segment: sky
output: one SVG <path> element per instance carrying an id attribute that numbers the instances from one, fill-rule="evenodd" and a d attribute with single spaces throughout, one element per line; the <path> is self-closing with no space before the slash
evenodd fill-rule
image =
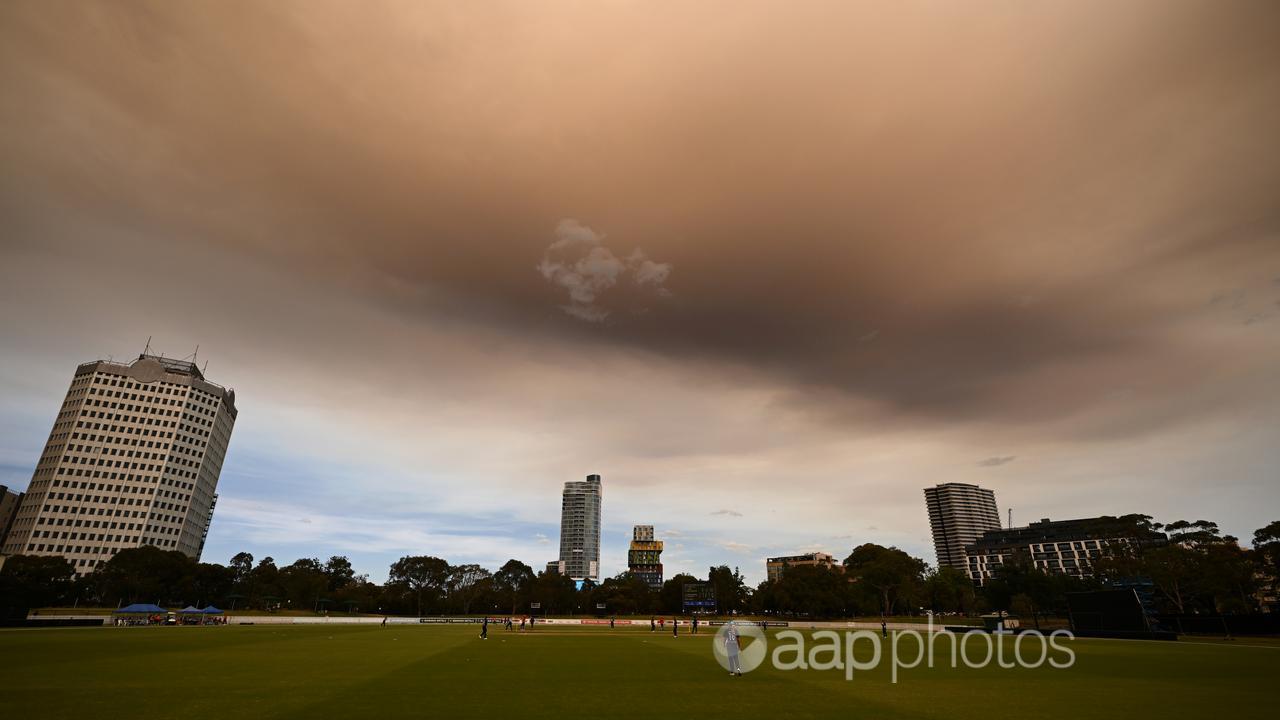
<path id="1" fill-rule="evenodd" d="M 24 489 L 77 363 L 155 350 L 208 363 L 208 378 L 236 390 L 238 413 L 204 561 L 224 562 L 241 550 L 282 562 L 343 554 L 377 582 L 400 555 L 428 554 L 495 567 L 513 556 L 538 569 L 557 556 L 561 483 L 603 475 L 602 571 L 622 572 L 632 524 L 655 524 L 668 576 L 727 563 L 759 583 L 767 556 L 823 550 L 842 558 L 862 542 L 895 545 L 934 563 L 922 488 L 946 481 L 987 486 L 1014 522 L 1143 512 L 1161 521 L 1208 518 L 1243 540 L 1280 514 L 1280 5 L 1268 0 L 846 3 L 692 2 L 40 2 L 0 3 L 0 483 Z"/>

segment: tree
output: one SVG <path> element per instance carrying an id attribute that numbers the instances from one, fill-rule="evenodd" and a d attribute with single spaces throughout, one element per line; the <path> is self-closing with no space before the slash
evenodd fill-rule
<path id="1" fill-rule="evenodd" d="M 1253 537 L 1252 546 L 1259 556 L 1264 570 L 1273 578 L 1280 577 L 1280 519 L 1270 523 L 1263 528 L 1256 530 Z"/>
<path id="2" fill-rule="evenodd" d="M 895 608 L 918 597 L 926 564 L 920 560 L 895 547 L 885 547 L 870 543 L 856 547 L 844 562 L 846 570 L 855 582 L 862 583 L 877 590 L 881 599 L 881 614 L 892 615 Z"/>
<path id="3" fill-rule="evenodd" d="M 530 601 L 539 603 L 544 614 L 563 613 L 571 611 L 575 607 L 576 597 L 576 588 L 572 579 L 557 572 L 542 572 L 537 575 L 531 586 L 529 597 Z"/>
<path id="4" fill-rule="evenodd" d="M 1046 614 L 1051 607 L 1065 603 L 1065 593 L 1060 592 L 1061 583 L 1055 582 L 1056 578 L 1066 580 L 1068 576 L 1056 574 L 1052 575 L 1036 567 L 1030 556 L 1025 553 L 1018 553 L 998 568 L 993 579 L 984 588 L 988 599 L 994 608 L 1031 616 L 1038 630 L 1040 616 Z"/>
<path id="5" fill-rule="evenodd" d="M 1229 537 L 1220 537 L 1217 523 L 1203 520 L 1192 521 L 1180 520 L 1164 526 L 1165 531 L 1169 533 L 1169 542 L 1191 548 L 1195 548 L 1223 542 L 1235 542 L 1235 538 Z"/>
<path id="6" fill-rule="evenodd" d="M 247 552 L 240 552 L 231 558 L 228 567 L 233 573 L 234 581 L 239 584 L 247 580 L 253 568 L 253 555 Z"/>
<path id="7" fill-rule="evenodd" d="M 424 599 L 439 599 L 443 596 L 448 586 L 451 568 L 445 560 L 431 556 L 405 556 L 391 565 L 388 583 L 402 585 L 416 600 L 417 615 L 422 615 Z"/>
<path id="8" fill-rule="evenodd" d="M 1247 613 L 1256 609 L 1253 594 L 1258 587 L 1258 566 L 1254 559 L 1258 554 L 1243 550 L 1235 541 L 1207 545 L 1201 549 L 1203 569 L 1205 573 L 1204 588 L 1211 597 L 1207 599 L 1217 613 Z"/>
<path id="9" fill-rule="evenodd" d="M 757 606 L 763 611 L 803 617 L 835 617 L 847 615 L 850 600 L 849 583 L 844 573 L 824 566 L 798 565 L 788 567 L 776 580 L 763 582 L 756 592 Z"/>
<path id="10" fill-rule="evenodd" d="M 324 573 L 327 579 L 327 583 L 329 591 L 337 591 L 353 583 L 356 577 L 352 564 L 346 556 L 332 556 L 324 565 Z"/>
<path id="11" fill-rule="evenodd" d="M 290 565 L 280 569 L 278 581 L 286 599 L 292 607 L 299 609 L 308 608 L 317 611 L 321 609 L 322 601 L 332 600 L 325 595 L 328 589 L 328 581 L 323 566 L 317 558 L 300 558 Z"/>
<path id="12" fill-rule="evenodd" d="M 590 608 L 596 609 L 597 604 L 604 604 L 606 611 L 612 614 L 639 614 L 651 612 L 654 606 L 654 593 L 643 579 L 629 572 L 623 572 L 616 576 L 606 579 L 589 593 L 585 600 Z"/>
<path id="13" fill-rule="evenodd" d="M 1146 553 L 1141 566 L 1146 576 L 1150 577 L 1155 587 L 1165 600 L 1169 602 L 1178 614 L 1186 613 L 1195 593 L 1195 584 L 1201 577 L 1201 569 L 1200 557 L 1191 549 L 1174 543 Z"/>
<path id="14" fill-rule="evenodd" d="M 526 594 L 535 577 L 534 573 L 531 567 L 515 559 L 510 559 L 492 576 L 495 588 L 499 594 L 504 606 L 510 605 L 512 615 L 516 614 L 518 605 L 522 595 Z"/>
<path id="15" fill-rule="evenodd" d="M 718 612 L 726 614 L 736 613 L 743 609 L 747 593 L 744 579 L 736 567 L 731 571 L 727 566 L 722 565 L 709 568 L 708 581 L 714 589 Z"/>
<path id="16" fill-rule="evenodd" d="M 1169 543 L 1143 555 L 1143 569 L 1161 593 L 1179 614 L 1201 609 L 1221 612 L 1225 605 L 1237 605 L 1235 598 L 1240 596 L 1242 605 L 1246 605 L 1244 586 L 1251 583 L 1252 570 L 1248 565 L 1248 559 L 1241 551 L 1234 536 L 1221 536 L 1217 523 L 1203 520 L 1191 521 L 1179 520 L 1163 526 L 1169 534 Z"/>
<path id="17" fill-rule="evenodd" d="M 53 605 L 66 596 L 72 585 L 72 579 L 75 573 L 72 564 L 61 556 L 38 556 L 17 555 L 7 558 L 0 572 L 0 619 L 9 614 L 25 616 L 28 609 Z"/>
<path id="18" fill-rule="evenodd" d="M 659 612 L 671 614 L 679 614 L 683 612 L 683 588 L 685 584 L 701 582 L 697 577 L 682 573 L 676 575 L 665 582 L 659 594 Z"/>
<path id="19" fill-rule="evenodd" d="M 184 602 L 191 593 L 190 580 L 195 572 L 197 563 L 182 552 L 174 550 L 168 551 L 147 545 L 140 547 L 121 550 L 94 573 L 100 600 L 112 605 L 139 602 L 149 602 L 163 605 L 171 601 Z M 193 603 L 198 598 L 189 598 Z"/>
<path id="20" fill-rule="evenodd" d="M 1156 590 L 1156 600 L 1163 609 L 1180 614 L 1195 612 L 1250 611 L 1255 605 L 1252 595 L 1257 585 L 1257 553 L 1243 551 L 1234 537 L 1221 535 L 1217 523 L 1204 520 L 1179 520 L 1163 526 L 1149 522 L 1148 516 L 1136 516 L 1145 519 L 1148 530 L 1162 528 L 1168 532 L 1167 542 L 1151 536 L 1136 543 L 1113 546 L 1105 557 L 1094 563 L 1093 570 L 1101 580 L 1112 583 L 1141 578 L 1149 579 Z"/>
<path id="21" fill-rule="evenodd" d="M 231 594 L 234 585 L 235 569 L 214 563 L 199 563 L 195 567 L 190 580 L 191 595 L 187 600 L 194 599 L 197 607 L 218 604 Z"/>
<path id="22" fill-rule="evenodd" d="M 976 594 L 973 582 L 965 573 L 952 567 L 944 565 L 933 571 L 927 573 L 924 583 L 924 597 L 931 610 L 936 613 L 954 612 L 968 615 L 973 612 L 976 606 Z"/>
<path id="23" fill-rule="evenodd" d="M 491 572 L 476 564 L 464 564 L 453 568 L 448 577 L 449 596 L 461 609 L 463 614 L 469 614 L 473 603 L 488 587 L 488 582 L 491 577 Z"/>
<path id="24" fill-rule="evenodd" d="M 258 564 L 250 573 L 247 583 L 251 602 L 256 600 L 260 602 L 263 609 L 270 609 L 266 598 L 274 596 L 278 602 L 283 591 L 279 588 L 279 571 L 272 557 L 268 556 L 261 560 Z"/>

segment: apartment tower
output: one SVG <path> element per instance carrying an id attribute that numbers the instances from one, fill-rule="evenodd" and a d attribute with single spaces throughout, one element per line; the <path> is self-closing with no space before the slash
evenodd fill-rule
<path id="1" fill-rule="evenodd" d="M 599 580 L 600 538 L 600 519 L 602 494 L 600 474 L 587 475 L 586 481 L 570 481 L 565 483 L 562 496 L 562 513 L 560 547 L 559 572 L 576 581 L 587 579 Z"/>
<path id="2" fill-rule="evenodd" d="M 195 363 L 144 353 L 131 362 L 95 361 L 82 364 L 76 370 L 2 550 L 3 554 L 60 555 L 68 559 L 79 575 L 90 572 L 121 550 L 149 545 L 200 558 L 213 514 L 218 480 L 237 413 L 233 391 L 208 381 Z"/>
<path id="3" fill-rule="evenodd" d="M 966 547 L 972 544 L 987 531 L 1001 529 L 1001 524 L 993 491 L 972 484 L 958 483 L 944 483 L 924 490 L 937 558 L 938 567 L 948 566 L 968 574 Z"/>
<path id="4" fill-rule="evenodd" d="M 654 591 L 661 590 L 663 582 L 663 567 L 661 563 L 661 555 L 663 548 L 663 541 L 655 540 L 654 525 L 635 525 L 633 529 L 633 535 L 628 554 L 628 567 L 631 574 L 641 579 Z"/>

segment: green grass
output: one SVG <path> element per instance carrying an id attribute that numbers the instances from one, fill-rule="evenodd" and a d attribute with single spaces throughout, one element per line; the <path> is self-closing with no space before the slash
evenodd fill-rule
<path id="1" fill-rule="evenodd" d="M 116 609 L 105 607 L 42 607 L 32 611 L 33 616 L 72 615 L 109 615 Z M 309 610 L 286 610 L 268 611 L 240 608 L 233 611 L 228 607 L 223 608 L 228 614 L 236 616 L 267 616 L 271 615 L 305 617 L 313 617 L 325 614 Z M 983 620 L 978 617 L 935 617 L 934 625 L 967 625 L 982 626 Z M 913 616 L 888 616 L 883 619 L 891 623 L 905 623 L 926 624 L 929 620 L 926 616 L 917 615 Z M 760 615 L 740 615 L 735 617 L 740 620 L 791 620 L 801 625 L 807 620 L 791 618 L 779 618 Z M 345 616 L 360 616 L 381 617 L 381 613 L 368 613 L 360 612 L 348 613 L 341 609 L 330 609 L 328 615 L 336 617 Z M 878 623 L 882 620 L 881 616 L 860 616 L 846 619 L 866 623 Z M 619 619 L 626 619 L 647 624 L 650 614 L 630 616 L 615 616 Z M 1055 618 L 1044 622 L 1059 626 L 1066 626 L 1066 619 Z M 730 616 L 699 616 L 713 620 L 725 620 Z M 609 617 L 592 615 L 593 618 L 602 619 Z M 669 618 L 670 615 L 659 614 L 655 616 Z M 481 617 L 481 613 L 474 613 L 471 617 Z M 553 615 L 549 617 L 569 617 L 562 615 Z M 460 617 L 455 613 L 451 613 L 450 617 Z M 178 610 L 175 606 L 169 610 Z M 822 621 L 830 620 L 824 617 Z"/>
<path id="2" fill-rule="evenodd" d="M 353 718 L 535 718 L 604 717 L 631 718 L 732 717 L 738 720 L 793 718 L 996 718 L 1273 717 L 1275 677 L 1280 677 L 1280 647 L 1265 643 L 1168 643 L 1092 640 L 1071 641 L 1077 661 L 1071 669 L 902 669 L 898 684 L 890 684 L 887 663 L 846 681 L 842 671 L 777 671 L 766 666 L 741 678 L 731 678 L 712 660 L 710 636 L 670 638 L 669 633 L 546 626 L 531 634 L 509 633 L 493 625 L 489 641 L 478 641 L 474 626 L 313 626 L 87 628 L 0 631 L 0 717 L 11 718 Z M 907 640 L 904 656 L 915 657 L 914 641 Z"/>
<path id="3" fill-rule="evenodd" d="M 33 617 L 42 617 L 64 615 L 86 616 L 111 615 L 116 608 L 84 607 L 45 607 L 33 610 L 29 614 Z M 238 609 L 233 612 L 228 609 L 226 613 L 238 616 L 269 616 L 316 617 L 326 614 L 309 610 L 289 610 L 269 611 L 246 609 Z M 331 610 L 327 614 L 332 617 L 377 616 L 381 615 L 357 612 L 348 613 L 344 610 Z M 175 606 L 166 609 L 175 612 L 182 608 Z"/>

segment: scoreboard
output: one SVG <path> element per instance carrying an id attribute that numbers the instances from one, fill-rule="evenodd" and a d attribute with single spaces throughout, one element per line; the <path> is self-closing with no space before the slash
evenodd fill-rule
<path id="1" fill-rule="evenodd" d="M 685 583 L 682 587 L 682 604 L 684 612 L 705 613 L 715 613 L 717 605 L 714 586 L 709 583 Z"/>

